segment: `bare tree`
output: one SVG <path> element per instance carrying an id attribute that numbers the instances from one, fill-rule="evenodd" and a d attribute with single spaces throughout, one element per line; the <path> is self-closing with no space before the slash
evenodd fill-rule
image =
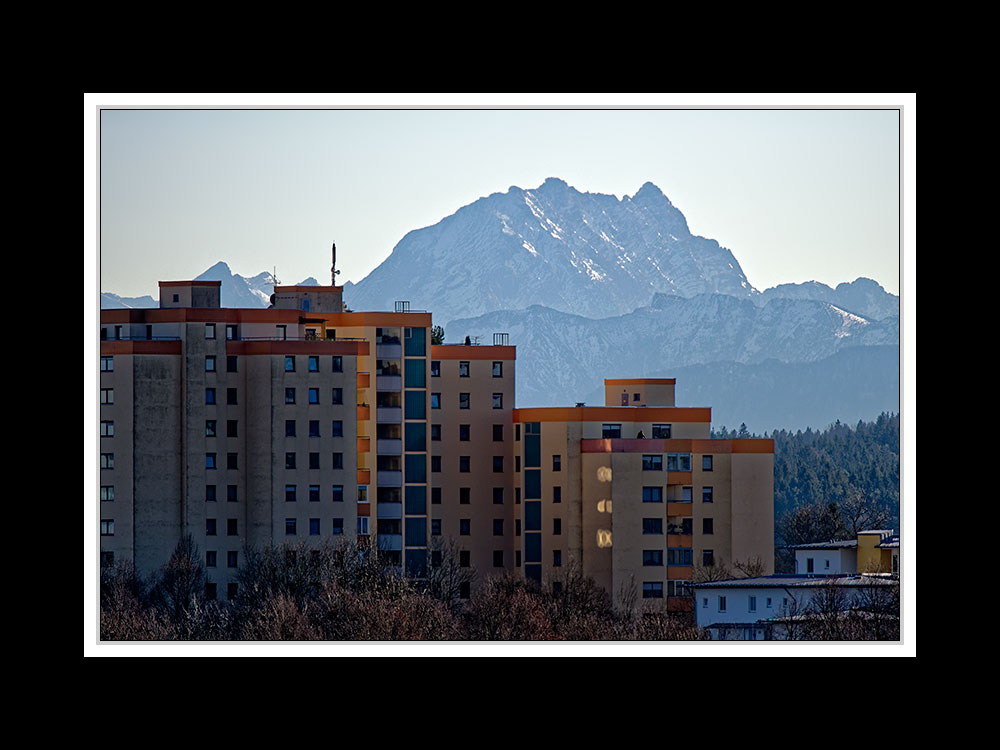
<path id="1" fill-rule="evenodd" d="M 744 560 L 733 560 L 733 566 L 743 577 L 750 578 L 764 577 L 767 573 L 767 566 L 760 556 L 756 555 Z"/>
<path id="2" fill-rule="evenodd" d="M 856 489 L 852 489 L 846 495 L 839 506 L 843 524 L 851 536 L 856 536 L 858 532 L 870 529 L 882 529 L 888 524 L 892 516 L 889 510 L 878 505 L 874 498 Z"/>
<path id="3" fill-rule="evenodd" d="M 205 587 L 205 570 L 196 545 L 190 534 L 181 537 L 170 557 L 154 577 L 151 596 L 155 604 L 162 609 L 175 625 L 183 620 L 195 599 L 202 595 Z"/>
<path id="4" fill-rule="evenodd" d="M 470 592 L 477 575 L 475 567 L 462 567 L 458 546 L 451 538 L 433 537 L 429 549 L 431 556 L 431 565 L 429 566 L 424 590 L 433 598 L 444 603 L 452 612 L 457 612 L 461 604 L 463 593 Z"/>

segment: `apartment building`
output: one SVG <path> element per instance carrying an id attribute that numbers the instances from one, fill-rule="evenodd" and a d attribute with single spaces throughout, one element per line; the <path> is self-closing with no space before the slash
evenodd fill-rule
<path id="1" fill-rule="evenodd" d="M 494 572 L 517 571 L 547 587 L 558 588 L 565 568 L 573 561 L 611 593 L 634 585 L 645 600 L 665 599 L 674 610 L 691 605 L 687 586 L 695 566 L 758 557 L 773 571 L 773 441 L 710 439 L 710 408 L 675 407 L 673 379 L 605 380 L 606 404 L 600 407 L 517 409 L 514 404 L 516 351 L 502 333 L 490 344 L 431 344 L 431 314 L 398 302 L 392 312 L 346 311 L 340 286 L 276 286 L 269 309 L 221 308 L 219 281 L 160 282 L 160 308 L 101 311 L 100 549 L 102 566 L 128 559 L 145 576 L 162 566 L 183 534 L 191 534 L 205 559 L 210 597 L 237 597 L 236 575 L 246 548 L 304 542 L 307 546 L 347 537 L 377 538 L 380 551 L 404 574 L 421 578 L 438 560 L 441 542 L 451 542 L 462 565 L 476 569 L 479 584 Z"/>
<path id="2" fill-rule="evenodd" d="M 773 441 L 768 439 L 710 439 L 710 408 L 677 407 L 674 402 L 675 379 L 605 380 L 605 406 L 593 407 L 515 409 L 515 499 L 522 505 L 515 531 L 523 538 L 515 561 L 529 578 L 558 589 L 561 569 L 571 560 L 614 596 L 626 595 L 629 589 L 655 606 L 664 598 L 668 609 L 685 610 L 691 607 L 689 584 L 697 567 L 758 558 L 768 572 L 773 572 Z"/>

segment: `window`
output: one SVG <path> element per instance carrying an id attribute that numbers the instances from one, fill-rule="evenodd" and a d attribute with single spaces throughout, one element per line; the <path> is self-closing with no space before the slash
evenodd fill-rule
<path id="1" fill-rule="evenodd" d="M 237 326 L 231 324 L 226 326 L 226 340 L 235 340 L 237 337 Z"/>
<path id="2" fill-rule="evenodd" d="M 233 601 L 236 599 L 238 592 L 238 583 L 234 582 L 227 583 L 227 598 L 229 601 Z"/>
<path id="3" fill-rule="evenodd" d="M 493 504 L 503 504 L 504 488 L 502 487 L 493 487 Z"/>
<path id="4" fill-rule="evenodd" d="M 492 396 L 492 409 L 503 409 L 503 393 L 493 393 Z"/>
<path id="5" fill-rule="evenodd" d="M 663 518 L 644 518 L 642 524 L 642 534 L 654 534 L 661 535 L 663 532 Z"/>
<path id="6" fill-rule="evenodd" d="M 459 409 L 470 409 L 470 393 L 460 393 L 459 404 Z"/>
<path id="7" fill-rule="evenodd" d="M 723 613 L 721 612 L 726 612 L 726 596 L 718 596 L 718 612 Z"/>
<path id="8" fill-rule="evenodd" d="M 292 355 L 285 355 L 285 364 L 284 368 L 286 372 L 295 372 L 295 357 Z"/>
<path id="9" fill-rule="evenodd" d="M 431 536 L 441 536 L 441 519 L 431 519 Z"/>
<path id="10" fill-rule="evenodd" d="M 440 361 L 436 361 L 432 360 L 430 370 L 431 368 L 431 377 L 440 377 Z"/>
<path id="11" fill-rule="evenodd" d="M 238 536 L 238 523 L 237 519 L 227 519 L 227 536 Z"/>
<path id="12" fill-rule="evenodd" d="M 492 364 L 492 376 L 496 378 L 503 377 L 503 363 L 500 361 L 494 361 Z"/>
<path id="13" fill-rule="evenodd" d="M 206 519 L 206 536 L 214 536 L 217 534 L 216 519 Z"/>
<path id="14" fill-rule="evenodd" d="M 237 388 L 227 388 L 227 405 L 238 405 L 237 395 L 238 393 Z"/>
<path id="15" fill-rule="evenodd" d="M 471 535 L 471 519 L 460 519 L 460 535 Z"/>
<path id="16" fill-rule="evenodd" d="M 552 460 L 552 471 L 556 472 L 561 471 L 561 455 L 553 455 Z"/>
<path id="17" fill-rule="evenodd" d="M 713 503 L 713 487 L 703 487 L 702 492 L 702 501 L 705 503 Z"/>
<path id="18" fill-rule="evenodd" d="M 493 555 L 493 567 L 498 568 L 503 568 L 503 550 L 494 550 Z"/>
<path id="19" fill-rule="evenodd" d="M 100 457 L 100 469 L 114 469 L 114 453 L 102 453 Z"/>
<path id="20" fill-rule="evenodd" d="M 767 596 L 766 601 L 766 607 L 770 609 L 773 605 L 772 604 L 772 598 Z"/>
<path id="21" fill-rule="evenodd" d="M 676 548 L 667 550 L 667 566 L 691 566 L 693 563 L 693 550 L 689 548 Z"/>
<path id="22" fill-rule="evenodd" d="M 238 502 L 238 485 L 227 485 L 227 502 Z"/>
<path id="23" fill-rule="evenodd" d="M 713 534 L 713 526 L 714 526 L 712 518 L 703 518 L 703 529 L 702 533 L 708 535 Z"/>
<path id="24" fill-rule="evenodd" d="M 343 422 L 340 420 L 332 420 L 332 437 L 337 438 L 343 437 Z"/>
<path id="25" fill-rule="evenodd" d="M 285 420 L 285 437 L 296 437 L 296 424 L 295 420 Z"/>
<path id="26" fill-rule="evenodd" d="M 312 405 L 319 404 L 319 388 L 308 388 L 308 403 Z"/>
<path id="27" fill-rule="evenodd" d="M 643 566 L 663 566 L 663 550 L 659 549 L 654 549 L 652 550 L 643 550 L 642 555 L 642 562 Z"/>
<path id="28" fill-rule="evenodd" d="M 689 503 L 693 501 L 693 488 L 689 486 L 684 486 L 686 487 L 682 487 L 682 495 L 681 502 L 685 502 Z"/>
<path id="29" fill-rule="evenodd" d="M 205 339 L 216 339 L 216 327 L 214 323 L 205 323 Z"/>
<path id="30" fill-rule="evenodd" d="M 441 402 L 440 393 L 431 393 L 431 400 L 430 398 L 431 409 L 441 409 Z"/>
<path id="31" fill-rule="evenodd" d="M 227 470 L 238 470 L 238 454 L 230 451 L 227 455 Z"/>
<path id="32" fill-rule="evenodd" d="M 216 356 L 209 355 L 205 357 L 205 372 L 216 372 Z"/>
<path id="33" fill-rule="evenodd" d="M 441 504 L 442 493 L 442 489 L 439 485 L 438 487 L 431 487 L 431 504 Z"/>
<path id="34" fill-rule="evenodd" d="M 642 470 L 647 471 L 662 471 L 663 465 L 663 455 L 643 455 L 642 460 Z"/>
<path id="35" fill-rule="evenodd" d="M 332 453 L 332 469 L 337 470 L 343 470 L 343 453 L 339 452 Z"/>
<path id="36" fill-rule="evenodd" d="M 660 486 L 652 486 L 646 487 L 644 486 L 642 490 L 642 502 L 647 503 L 653 502 L 660 503 L 663 501 L 663 488 Z"/>
<path id="37" fill-rule="evenodd" d="M 561 567 L 562 559 L 561 550 L 553 550 L 553 567 Z"/>
<path id="38" fill-rule="evenodd" d="M 504 469 L 503 466 L 504 461 L 502 456 L 493 456 L 493 473 L 502 473 Z"/>
<path id="39" fill-rule="evenodd" d="M 561 518 L 553 518 L 553 535 L 561 535 Z"/>
<path id="40" fill-rule="evenodd" d="M 114 486 L 102 486 L 100 489 L 100 498 L 101 502 L 114 502 Z"/>
<path id="41" fill-rule="evenodd" d="M 238 371 L 238 367 L 237 366 L 238 360 L 237 356 L 233 355 L 228 355 L 226 359 L 227 361 L 227 372 L 234 373 Z"/>
<path id="42" fill-rule="evenodd" d="M 217 565 L 217 555 L 216 551 L 206 551 L 206 564 L 205 562 L 207 568 L 215 568 Z"/>
<path id="43" fill-rule="evenodd" d="M 308 434 L 310 438 L 316 438 L 320 437 L 320 431 L 319 420 L 309 420 L 308 425 Z"/>
<path id="44" fill-rule="evenodd" d="M 316 518 L 309 518 L 309 532 L 310 536 L 316 536 L 320 535 L 320 519 Z"/>
<path id="45" fill-rule="evenodd" d="M 752 613 L 757 611 L 757 607 L 756 596 L 748 596 L 748 611 Z"/>
<path id="46" fill-rule="evenodd" d="M 227 551 L 227 568 L 238 568 L 238 551 Z"/>
<path id="47" fill-rule="evenodd" d="M 460 456 L 459 467 L 459 471 L 462 473 L 466 473 L 470 472 L 470 456 Z"/>
<path id="48" fill-rule="evenodd" d="M 469 550 L 459 550 L 459 561 L 460 567 L 470 567 L 471 565 L 470 557 L 471 557 Z"/>
<path id="49" fill-rule="evenodd" d="M 703 567 L 714 567 L 714 551 L 710 549 L 705 549 L 707 550 L 703 550 L 703 558 L 702 563 Z"/>
<path id="50" fill-rule="evenodd" d="M 234 438 L 238 437 L 238 420 L 227 420 L 227 438 Z"/>
<path id="51" fill-rule="evenodd" d="M 437 473 L 441 472 L 441 456 L 431 456 L 431 473 Z"/>
<path id="52" fill-rule="evenodd" d="M 110 372 L 114 371 L 113 362 L 113 356 L 102 356 L 101 359 L 100 368 L 102 372 Z"/>
<path id="53" fill-rule="evenodd" d="M 315 355 L 308 355 L 308 372 L 319 372 L 319 357 Z"/>
<path id="54" fill-rule="evenodd" d="M 459 441 L 470 441 L 470 425 L 466 424 L 460 424 L 459 427 Z"/>
<path id="55" fill-rule="evenodd" d="M 331 395 L 331 403 L 335 405 L 339 405 L 343 404 L 343 388 L 333 388 Z"/>
<path id="56" fill-rule="evenodd" d="M 295 502 L 297 498 L 297 485 L 285 485 L 285 498 L 286 502 Z"/>
<path id="57" fill-rule="evenodd" d="M 652 424 L 652 439 L 670 439 L 671 435 L 671 424 Z"/>
<path id="58" fill-rule="evenodd" d="M 459 500 L 460 504 L 470 504 L 470 500 L 471 488 L 467 487 L 461 487 L 459 490 Z"/>
<path id="59" fill-rule="evenodd" d="M 642 595 L 644 599 L 649 598 L 663 598 L 663 582 L 643 582 Z"/>
<path id="60" fill-rule="evenodd" d="M 114 536 L 114 519 L 102 519 L 100 523 L 100 532 L 102 536 Z"/>
<path id="61" fill-rule="evenodd" d="M 602 438 L 607 439 L 619 439 L 621 436 L 621 424 L 604 424 L 602 427 Z"/>
<path id="62" fill-rule="evenodd" d="M 217 585 L 214 583 L 205 583 L 205 598 L 208 600 L 215 600 L 217 596 Z M 175 296 L 175 302 L 177 301 L 176 299 L 177 295 L 173 295 Z"/>
<path id="63" fill-rule="evenodd" d="M 309 470 L 320 470 L 320 460 L 318 452 L 311 452 L 308 454 L 309 466 Z"/>
<path id="64" fill-rule="evenodd" d="M 286 452 L 285 457 L 285 470 L 292 470 L 296 469 L 296 454 L 293 452 Z"/>
<path id="65" fill-rule="evenodd" d="M 110 388 L 101 389 L 100 394 L 100 403 L 108 405 L 114 404 L 114 389 Z M 213 391 L 214 394 L 214 388 Z"/>
<path id="66" fill-rule="evenodd" d="M 342 356 L 332 356 L 332 372 L 337 373 L 343 372 Z"/>
<path id="67" fill-rule="evenodd" d="M 213 405 L 217 403 L 216 398 L 216 388 L 205 388 L 205 405 Z"/>
<path id="68" fill-rule="evenodd" d="M 561 503 L 561 486 L 553 486 L 553 503 Z"/>
<path id="69" fill-rule="evenodd" d="M 297 535 L 297 520 L 294 518 L 286 518 L 285 523 L 285 532 L 286 536 L 293 536 Z"/>
<path id="70" fill-rule="evenodd" d="M 466 361 L 459 361 L 459 377 L 469 377 L 470 362 Z"/>
<path id="71" fill-rule="evenodd" d="M 344 498 L 344 489 L 343 485 L 333 485 L 332 490 L 332 502 L 343 502 Z M 360 486 L 359 489 L 360 492 Z"/>
<path id="72" fill-rule="evenodd" d="M 713 455 L 702 455 L 702 471 L 713 471 Z"/>
<path id="73" fill-rule="evenodd" d="M 807 558 L 806 563 L 807 561 L 807 572 L 810 573 L 814 572 L 814 559 L 812 558 Z"/>
<path id="74" fill-rule="evenodd" d="M 114 421 L 102 421 L 100 426 L 101 430 L 100 433 L 101 437 L 114 437 Z"/>
<path id="75" fill-rule="evenodd" d="M 441 424 L 432 424 L 430 428 L 431 441 L 441 441 Z"/>
<path id="76" fill-rule="evenodd" d="M 319 485 L 309 485 L 308 491 L 309 495 L 309 502 L 320 502 L 320 489 Z"/>
<path id="77" fill-rule="evenodd" d="M 217 502 L 217 494 L 216 485 L 206 485 L 206 502 Z"/>
<path id="78" fill-rule="evenodd" d="M 285 388 L 285 404 L 296 404 L 296 399 L 295 388 Z"/>
<path id="79" fill-rule="evenodd" d="M 691 453 L 667 453 L 667 471 L 676 471 L 687 472 L 691 471 Z"/>
<path id="80" fill-rule="evenodd" d="M 217 457 L 215 453 L 205 453 L 205 468 L 208 470 L 212 470 L 216 469 L 216 459 Z"/>

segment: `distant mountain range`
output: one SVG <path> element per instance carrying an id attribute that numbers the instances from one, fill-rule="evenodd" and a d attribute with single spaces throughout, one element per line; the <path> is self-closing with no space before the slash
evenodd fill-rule
<path id="1" fill-rule="evenodd" d="M 395 300 L 409 300 L 412 309 L 429 309 L 451 343 L 476 335 L 489 344 L 493 332 L 506 332 L 517 347 L 517 403 L 523 406 L 564 405 L 578 401 L 603 402 L 603 377 L 677 377 L 678 405 L 713 406 L 713 423 L 734 426 L 744 421 L 751 430 L 822 427 L 835 420 L 872 419 L 883 411 L 899 412 L 899 299 L 868 278 L 831 287 L 814 281 L 757 290 L 747 280 L 734 254 L 714 240 L 692 235 L 682 214 L 653 183 L 647 183 L 631 198 L 580 192 L 554 177 L 532 191 L 516 187 L 475 201 L 434 225 L 406 233 L 387 259 L 357 284 L 344 284 L 345 303 L 353 310 L 392 310 Z M 267 307 L 275 279 L 267 272 L 245 279 L 220 261 L 196 278 L 220 280 L 223 307 Z M 156 307 L 152 297 L 124 298 L 103 292 L 102 307 Z M 318 284 L 312 277 L 299 284 Z"/>

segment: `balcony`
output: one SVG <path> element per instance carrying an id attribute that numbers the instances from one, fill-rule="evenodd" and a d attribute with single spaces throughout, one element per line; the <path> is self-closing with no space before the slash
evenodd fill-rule
<path id="1" fill-rule="evenodd" d="M 400 439 L 382 438 L 384 439 L 378 439 L 376 446 L 378 455 L 402 455 L 402 440 Z"/>
<path id="2" fill-rule="evenodd" d="M 376 391 L 390 391 L 397 392 L 402 390 L 402 376 L 398 374 L 391 375 L 377 375 L 376 380 Z"/>
<path id="3" fill-rule="evenodd" d="M 386 551 L 398 551 L 402 550 L 402 534 L 378 534 L 378 544 L 379 550 Z"/>
<path id="4" fill-rule="evenodd" d="M 386 423 L 397 424 L 402 422 L 402 407 L 377 407 L 376 420 L 379 423 Z"/>
<path id="5" fill-rule="evenodd" d="M 357 452 L 358 454 L 371 452 L 370 451 L 371 442 L 369 437 L 363 437 L 359 436 L 357 439 Z"/>
<path id="6" fill-rule="evenodd" d="M 371 406 L 364 404 L 357 404 L 357 421 L 361 422 L 366 421 L 371 419 Z"/>
<path id="7" fill-rule="evenodd" d="M 403 517 L 402 510 L 402 502 L 389 502 L 381 501 L 377 503 L 377 517 L 380 519 L 400 519 Z"/>
<path id="8" fill-rule="evenodd" d="M 690 500 L 686 501 L 674 500 L 668 500 L 666 511 L 668 516 L 692 516 L 692 503 Z"/>
<path id="9" fill-rule="evenodd" d="M 357 389 L 364 389 L 370 387 L 370 374 L 365 372 L 358 372 L 356 378 L 357 385 Z"/>
<path id="10" fill-rule="evenodd" d="M 375 350 L 375 355 L 377 359 L 395 359 L 397 360 L 402 358 L 402 345 L 398 341 L 394 343 L 376 343 Z"/>
<path id="11" fill-rule="evenodd" d="M 398 470 L 377 470 L 377 482 L 379 487 L 402 487 L 402 471 Z"/>

